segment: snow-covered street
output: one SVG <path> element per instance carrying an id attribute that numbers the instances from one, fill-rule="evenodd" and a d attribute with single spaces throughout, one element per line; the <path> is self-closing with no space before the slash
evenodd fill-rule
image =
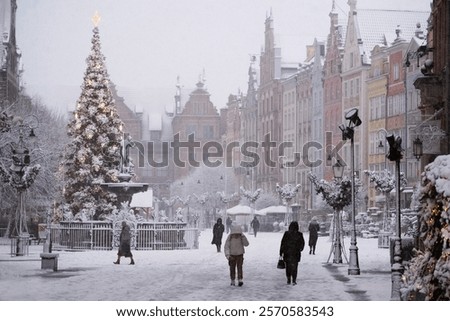
<path id="1" fill-rule="evenodd" d="M 217 253 L 215 247 L 211 244 L 212 230 L 203 230 L 200 236 L 200 248 L 196 250 L 158 251 L 133 251 L 136 265 L 128 265 L 129 259 L 123 259 L 119 266 L 112 263 L 116 258 L 116 251 L 59 252 L 58 271 L 42 270 L 39 255 L 42 251 L 42 246 L 32 245 L 30 249 L 30 255 L 25 257 L 11 257 L 9 253 L 10 246 L 0 246 L 0 300 L 25 301 L 59 301 L 63 300 L 76 301 L 188 301 L 352 301 L 356 300 L 383 301 L 390 300 L 391 280 L 389 257 L 389 249 L 379 249 L 377 239 L 358 239 L 359 261 L 361 272 L 360 276 L 349 276 L 347 272 L 348 264 L 326 264 L 330 251 L 331 243 L 329 237 L 319 237 L 316 255 L 309 255 L 306 247 L 299 267 L 298 286 L 287 286 L 285 278 L 285 272 L 276 268 L 279 247 L 282 233 L 259 233 L 256 238 L 252 235 L 247 234 L 250 243 L 244 256 L 244 287 L 230 287 L 228 265 L 223 253 Z M 350 239 L 346 237 L 345 244 L 347 257 Z M 306 243 L 309 237 L 305 234 Z"/>

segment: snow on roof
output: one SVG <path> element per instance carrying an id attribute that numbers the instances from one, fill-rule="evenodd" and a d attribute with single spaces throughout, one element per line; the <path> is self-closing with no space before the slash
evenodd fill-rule
<path id="1" fill-rule="evenodd" d="M 396 29 L 400 29 L 401 31 L 400 37 L 408 41 L 415 36 L 415 32 L 417 28 L 417 23 L 420 23 L 423 30 L 426 30 L 427 22 L 431 12 L 413 11 L 387 10 L 359 9 L 356 16 L 362 42 L 362 50 L 361 55 L 365 52 L 368 57 L 373 48 L 377 45 L 381 45 L 386 46 L 391 45 L 393 41 L 397 38 L 396 33 Z"/>
<path id="2" fill-rule="evenodd" d="M 144 192 L 140 192 L 133 195 L 131 200 L 130 207 L 147 208 L 152 208 L 153 206 L 153 190 L 149 188 L 148 190 Z"/>

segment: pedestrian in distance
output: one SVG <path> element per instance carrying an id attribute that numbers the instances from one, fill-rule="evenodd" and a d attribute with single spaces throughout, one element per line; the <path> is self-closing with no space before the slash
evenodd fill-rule
<path id="1" fill-rule="evenodd" d="M 317 218 L 314 216 L 311 220 L 309 224 L 308 231 L 309 229 L 309 239 L 308 244 L 310 248 L 309 253 L 315 255 L 316 246 L 318 238 L 318 233 L 320 230 L 320 226 L 318 222 L 317 223 Z"/>
<path id="2" fill-rule="evenodd" d="M 260 223 L 256 216 L 255 216 L 251 222 L 251 224 L 250 224 L 253 229 L 254 235 L 256 237 L 260 227 Z"/>
<path id="3" fill-rule="evenodd" d="M 304 240 L 303 235 L 299 230 L 299 225 L 297 221 L 294 221 L 290 223 L 288 230 L 284 234 L 281 242 L 279 254 L 283 259 L 285 263 L 286 269 L 287 284 L 297 285 L 298 264 L 301 259 L 301 253 L 304 248 L 305 243 Z"/>
<path id="4" fill-rule="evenodd" d="M 133 256 L 131 252 L 131 237 L 130 228 L 124 220 L 122 223 L 122 228 L 119 240 L 120 242 L 117 261 L 113 262 L 115 264 L 120 264 L 120 260 L 122 256 L 127 257 L 131 259 L 130 265 L 134 265 L 135 263 L 133 259 Z"/>
<path id="5" fill-rule="evenodd" d="M 248 239 L 246 237 L 242 232 L 241 226 L 236 225 L 232 225 L 224 246 L 224 252 L 229 264 L 230 272 L 231 286 L 235 286 L 236 272 L 237 268 L 238 287 L 243 285 L 243 265 L 245 249 L 243 248 L 249 245 Z"/>
<path id="6" fill-rule="evenodd" d="M 232 223 L 232 219 L 228 216 L 226 220 L 226 233 L 229 234 L 231 227 Z"/>
<path id="7" fill-rule="evenodd" d="M 217 248 L 217 252 L 221 252 L 222 237 L 225 229 L 221 218 L 218 218 L 217 221 L 213 227 L 213 238 L 211 244 L 215 244 Z"/>

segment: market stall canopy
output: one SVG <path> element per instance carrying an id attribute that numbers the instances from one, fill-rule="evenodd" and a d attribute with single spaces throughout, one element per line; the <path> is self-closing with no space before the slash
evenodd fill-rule
<path id="1" fill-rule="evenodd" d="M 257 213 L 261 215 L 274 214 L 285 214 L 286 212 L 286 206 L 280 205 L 276 206 L 271 206 L 258 210 L 259 213 Z"/>
<path id="2" fill-rule="evenodd" d="M 227 209 L 226 213 L 230 215 L 250 215 L 252 214 L 252 210 L 250 206 L 244 205 L 237 205 L 233 207 L 228 209 Z M 261 215 L 258 210 L 255 209 L 253 213 L 253 214 L 260 215 Z"/>

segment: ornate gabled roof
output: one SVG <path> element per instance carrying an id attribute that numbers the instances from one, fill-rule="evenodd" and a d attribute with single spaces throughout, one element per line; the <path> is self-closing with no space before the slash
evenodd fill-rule
<path id="1" fill-rule="evenodd" d="M 390 46 L 397 37 L 396 32 L 397 28 L 401 30 L 400 37 L 409 42 L 415 35 L 417 27 L 417 23 L 420 23 L 423 28 L 426 28 L 430 12 L 397 10 L 382 10 L 358 9 L 355 17 L 359 31 L 358 40 L 360 43 L 361 55 L 366 55 L 367 59 L 369 59 L 371 50 L 377 45 L 386 46 Z"/>
<path id="2" fill-rule="evenodd" d="M 210 95 L 206 88 L 205 89 L 205 84 L 203 80 L 199 80 L 196 85 L 196 89 L 190 94 L 193 95 Z"/>

